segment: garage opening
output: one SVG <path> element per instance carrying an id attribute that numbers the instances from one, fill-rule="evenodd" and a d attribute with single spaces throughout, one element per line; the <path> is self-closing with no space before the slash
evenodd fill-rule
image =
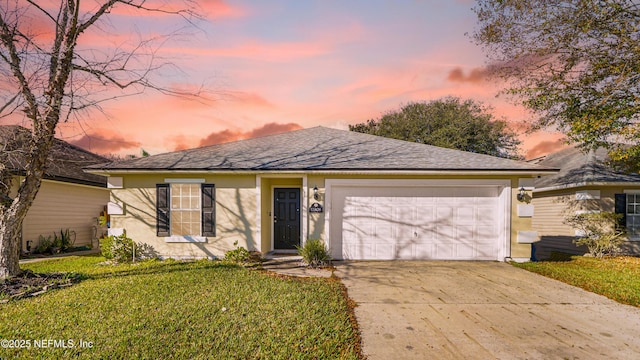
<path id="1" fill-rule="evenodd" d="M 331 251 L 334 258 L 357 260 L 380 260 L 393 259 L 416 260 L 499 260 L 506 256 L 507 244 L 507 226 L 510 212 L 507 190 L 510 186 L 482 181 L 451 180 L 446 186 L 444 181 L 370 180 L 363 183 L 361 179 L 358 185 L 350 184 L 350 180 L 328 180 L 331 201 L 329 225 Z"/>

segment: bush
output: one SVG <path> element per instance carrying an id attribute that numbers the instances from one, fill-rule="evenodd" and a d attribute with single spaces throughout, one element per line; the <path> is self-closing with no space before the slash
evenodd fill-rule
<path id="1" fill-rule="evenodd" d="M 619 249 L 620 244 L 624 241 L 625 232 L 618 228 L 617 225 L 621 215 L 610 212 L 598 212 L 596 213 L 585 213 L 573 215 L 566 219 L 566 223 L 581 231 L 583 235 L 573 241 L 577 246 L 586 245 L 589 253 L 593 257 L 601 258 L 606 255 L 614 255 Z"/>
<path id="2" fill-rule="evenodd" d="M 75 231 L 72 231 L 67 228 L 66 230 L 61 229 L 59 233 L 54 233 L 54 238 L 52 246 L 59 249 L 64 252 L 72 248 L 75 242 L 76 235 Z"/>
<path id="3" fill-rule="evenodd" d="M 297 246 L 296 247 L 300 256 L 303 258 L 303 262 L 309 266 L 314 267 L 326 266 L 330 264 L 331 260 L 328 249 L 323 241 L 319 239 L 315 239 L 313 240 L 309 240 L 305 243 L 303 247 Z"/>
<path id="4" fill-rule="evenodd" d="M 245 248 L 241 246 L 239 247 L 237 246 L 238 242 L 236 240 L 234 243 L 235 249 L 227 251 L 225 254 L 224 260 L 225 260 L 237 263 L 247 263 L 251 261 L 251 255 L 249 251 Z"/>
<path id="5" fill-rule="evenodd" d="M 34 250 L 34 253 L 40 254 L 48 252 L 51 252 L 52 242 L 50 234 L 46 239 L 43 235 L 39 235 L 39 243 Z"/>
<path id="6" fill-rule="evenodd" d="M 138 246 L 132 239 L 127 237 L 125 233 L 118 236 L 113 236 L 113 235 L 104 237 L 100 240 L 100 244 L 102 255 L 108 260 L 112 260 L 117 263 L 130 262 L 141 259 L 141 255 L 138 251 Z"/>
<path id="7" fill-rule="evenodd" d="M 54 231 L 53 237 L 50 235 L 46 237 L 42 235 L 39 236 L 39 243 L 33 251 L 35 253 L 43 254 L 45 253 L 49 253 L 53 254 L 61 251 L 63 252 L 67 251 L 72 250 L 75 242 L 76 236 L 76 232 L 72 230 L 68 229 L 61 229 L 59 233 Z"/>

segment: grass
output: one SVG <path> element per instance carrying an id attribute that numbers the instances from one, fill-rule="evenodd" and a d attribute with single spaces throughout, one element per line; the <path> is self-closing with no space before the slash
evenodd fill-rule
<path id="1" fill-rule="evenodd" d="M 336 280 L 284 278 L 222 262 L 208 261 L 187 262 L 167 261 L 154 261 L 129 265 L 106 266 L 98 264 L 105 259 L 97 256 L 82 257 L 78 256 L 27 264 L 22 267 L 38 272 L 64 271 L 80 273 L 84 280 L 70 287 L 51 291 L 38 297 L 9 302 L 0 306 L 0 339 L 31 340 L 31 348 L 15 349 L 0 347 L 0 358 L 78 358 L 229 359 L 359 359 L 358 335 L 351 322 L 350 309 L 341 284 Z M 35 339 L 72 340 L 74 347 L 35 347 Z M 80 347 L 80 340 L 91 343 L 91 347 Z"/>
<path id="2" fill-rule="evenodd" d="M 584 289 L 588 291 L 603 295 L 618 302 L 640 307 L 640 257 L 620 257 L 600 259 L 582 256 L 560 257 L 558 261 L 548 261 L 513 264 L 516 266 Z"/>

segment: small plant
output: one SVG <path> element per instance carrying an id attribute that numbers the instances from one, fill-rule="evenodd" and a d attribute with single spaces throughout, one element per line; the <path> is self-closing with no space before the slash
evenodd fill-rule
<path id="1" fill-rule="evenodd" d="M 75 242 L 76 235 L 75 231 L 72 231 L 67 228 L 66 230 L 61 229 L 59 233 L 54 233 L 54 239 L 51 246 L 59 251 L 66 251 L 72 248 Z"/>
<path id="2" fill-rule="evenodd" d="M 104 237 L 100 240 L 100 244 L 102 255 L 108 260 L 112 260 L 115 262 L 120 263 L 131 262 L 140 259 L 140 254 L 138 253 L 138 246 L 132 239 L 127 237 L 126 234 L 122 234 L 118 236 L 112 235 Z"/>
<path id="3" fill-rule="evenodd" d="M 237 246 L 238 240 L 234 242 L 235 249 L 227 251 L 225 254 L 224 260 L 225 260 L 237 263 L 247 263 L 251 261 L 251 255 L 249 251 L 245 248 L 241 246 Z"/>
<path id="4" fill-rule="evenodd" d="M 44 253 L 49 252 L 51 251 L 52 243 L 51 236 L 46 237 L 46 239 L 43 235 L 39 235 L 39 243 L 34 250 L 34 253 L 40 254 Z"/>
<path id="5" fill-rule="evenodd" d="M 303 257 L 303 262 L 309 266 L 314 267 L 319 267 L 329 265 L 331 262 L 331 258 L 329 254 L 329 251 L 323 241 L 319 239 L 312 239 L 314 240 L 309 240 L 301 247 L 296 245 L 299 255 Z"/>
<path id="6" fill-rule="evenodd" d="M 577 246 L 585 245 L 590 255 L 601 259 L 604 255 L 614 255 L 619 249 L 620 244 L 624 241 L 625 232 L 618 228 L 617 225 L 621 215 L 610 212 L 599 212 L 595 213 L 584 213 L 571 216 L 565 219 L 566 223 L 581 231 L 583 235 L 573 241 Z"/>

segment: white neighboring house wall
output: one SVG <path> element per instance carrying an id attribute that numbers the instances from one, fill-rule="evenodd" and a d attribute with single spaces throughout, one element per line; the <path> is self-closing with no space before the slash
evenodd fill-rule
<path id="1" fill-rule="evenodd" d="M 32 252 L 39 243 L 39 235 L 46 237 L 67 229 L 76 233 L 74 246 L 90 245 L 97 246 L 96 237 L 100 237 L 102 229 L 98 226 L 98 218 L 109 200 L 109 190 L 105 188 L 48 180 L 43 180 L 42 185 L 23 223 L 22 232 L 22 250 L 26 251 L 26 242 L 31 239 Z"/>

